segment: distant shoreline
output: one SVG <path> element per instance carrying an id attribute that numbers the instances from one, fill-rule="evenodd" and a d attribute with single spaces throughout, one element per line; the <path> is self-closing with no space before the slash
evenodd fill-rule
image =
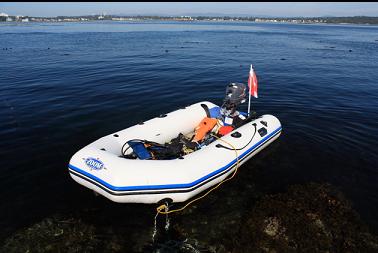
<path id="1" fill-rule="evenodd" d="M 0 27 L 2 24 L 13 25 L 22 25 L 31 24 L 35 23 L 36 24 L 40 23 L 49 24 L 60 24 L 75 23 L 79 24 L 92 23 L 120 23 L 124 22 L 130 24 L 135 23 L 152 21 L 171 22 L 180 22 L 188 24 L 193 23 L 197 23 L 201 22 L 205 23 L 209 22 L 210 23 L 217 23 L 215 22 L 224 23 L 245 23 L 260 24 L 264 24 L 291 25 L 289 24 L 298 25 L 319 25 L 330 26 L 334 25 L 347 26 L 378 26 L 378 24 L 362 23 L 311 23 L 309 22 L 305 23 L 283 22 L 271 22 L 267 21 L 265 22 L 243 21 L 231 21 L 225 20 L 221 21 L 221 20 L 217 21 L 207 20 L 199 20 L 188 22 L 190 21 L 168 20 L 158 20 L 152 19 L 150 20 L 125 20 L 119 21 L 111 20 L 101 21 L 97 20 L 81 21 L 61 21 L 57 22 L 51 21 L 40 21 L 18 22 L 0 22 Z"/>
<path id="2" fill-rule="evenodd" d="M 284 18 L 280 17 L 272 18 L 242 17 L 233 17 L 225 16 L 221 17 L 201 16 L 134 16 L 127 16 L 105 15 L 77 16 L 68 16 L 46 17 L 13 16 L 5 14 L 0 17 L 0 22 L 77 22 L 100 21 L 176 21 L 191 22 L 195 21 L 230 22 L 243 22 L 266 23 L 282 23 L 305 24 L 341 24 L 346 25 L 350 24 L 367 25 L 378 25 L 378 17 L 359 16 L 349 17 L 302 17 Z"/>

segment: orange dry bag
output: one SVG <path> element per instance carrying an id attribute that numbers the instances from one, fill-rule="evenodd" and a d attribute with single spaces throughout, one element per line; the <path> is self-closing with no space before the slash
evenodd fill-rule
<path id="1" fill-rule="evenodd" d="M 198 142 L 202 140 L 208 132 L 212 130 L 217 123 L 217 119 L 213 118 L 205 117 L 199 124 L 195 129 L 195 135 L 193 139 L 193 141 Z"/>
<path id="2" fill-rule="evenodd" d="M 218 135 L 219 133 L 222 137 L 223 136 L 229 133 L 235 129 L 231 126 L 223 126 L 219 128 Z"/>

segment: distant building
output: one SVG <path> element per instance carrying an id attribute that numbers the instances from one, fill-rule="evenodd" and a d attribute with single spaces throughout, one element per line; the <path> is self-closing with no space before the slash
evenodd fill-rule
<path id="1" fill-rule="evenodd" d="M 29 19 L 27 18 L 23 18 L 22 17 L 21 22 L 29 22 Z"/>
<path id="2" fill-rule="evenodd" d="M 12 22 L 13 20 L 11 17 L 7 17 L 6 20 L 6 22 Z"/>
<path id="3" fill-rule="evenodd" d="M 5 22 L 9 15 L 5 13 L 0 13 L 0 22 Z"/>

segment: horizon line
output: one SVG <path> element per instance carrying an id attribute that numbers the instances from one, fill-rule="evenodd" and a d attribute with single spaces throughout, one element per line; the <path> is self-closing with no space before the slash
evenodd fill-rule
<path id="1" fill-rule="evenodd" d="M 10 16 L 36 17 L 50 18 L 59 17 L 71 17 L 94 16 L 116 16 L 139 17 L 149 17 L 153 16 L 162 17 L 181 17 L 185 16 L 190 17 L 220 17 L 243 18 L 346 18 L 361 17 L 378 18 L 378 16 L 362 15 L 336 16 L 332 15 L 312 16 L 281 16 L 263 15 L 259 14 L 255 15 L 239 14 L 224 14 L 220 13 L 208 14 L 174 14 L 176 15 L 168 14 L 115 14 L 95 13 L 91 14 L 71 15 L 66 15 L 46 16 L 24 15 L 19 15 L 9 14 L 2 12 Z"/>

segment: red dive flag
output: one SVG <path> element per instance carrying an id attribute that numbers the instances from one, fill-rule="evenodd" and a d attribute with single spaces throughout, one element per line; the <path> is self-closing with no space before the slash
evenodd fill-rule
<path id="1" fill-rule="evenodd" d="M 258 84 L 257 78 L 252 66 L 252 64 L 251 63 L 251 68 L 249 74 L 248 85 L 250 94 L 254 96 L 256 98 L 258 98 L 257 92 Z"/>

